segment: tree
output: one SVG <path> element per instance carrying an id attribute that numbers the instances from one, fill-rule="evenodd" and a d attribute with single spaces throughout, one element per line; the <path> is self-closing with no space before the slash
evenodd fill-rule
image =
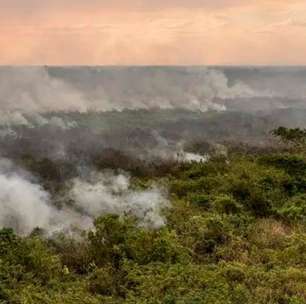
<path id="1" fill-rule="evenodd" d="M 283 143 L 292 145 L 297 148 L 298 147 L 305 146 L 306 144 L 306 129 L 295 128 L 289 129 L 291 128 L 282 127 L 278 127 L 280 128 L 275 129 L 272 131 L 272 135 L 279 138 Z"/>

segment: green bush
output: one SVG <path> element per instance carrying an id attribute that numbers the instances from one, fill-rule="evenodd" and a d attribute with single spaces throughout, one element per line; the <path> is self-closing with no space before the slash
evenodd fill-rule
<path id="1" fill-rule="evenodd" d="M 288 200 L 278 211 L 279 215 L 283 218 L 292 222 L 303 221 L 305 222 L 306 218 L 306 196 L 305 194 L 302 194 L 295 196 Z"/>
<path id="2" fill-rule="evenodd" d="M 193 193 L 189 193 L 187 197 L 187 200 L 191 202 L 193 204 L 195 204 L 206 209 L 208 209 L 210 206 L 210 198 L 207 194 Z"/>
<path id="3" fill-rule="evenodd" d="M 225 195 L 220 195 L 215 197 L 213 203 L 213 205 L 215 209 L 218 213 L 233 214 L 239 213 L 241 210 L 241 206 L 232 196 L 224 194 Z"/>
<path id="4" fill-rule="evenodd" d="M 109 215 L 98 216 L 91 230 L 74 236 L 54 235 L 48 238 L 37 228 L 30 236 L 17 236 L 12 229 L 4 228 L 0 230 L 0 304 L 59 304 L 96 304 L 100 303 L 115 304 L 198 304 L 202 303 L 223 304 L 297 304 L 306 303 L 306 167 L 306 157 L 301 150 L 299 155 L 288 149 L 286 153 L 241 153 L 231 152 L 227 158 L 213 158 L 206 163 L 178 164 L 166 164 L 162 171 L 148 174 L 144 177 L 137 174 L 137 178 L 132 180 L 132 189 L 144 189 L 153 182 L 169 187 L 169 198 L 172 207 L 164 211 L 166 225 L 158 229 L 147 229 L 138 225 L 135 219 L 127 216 Z M 54 186 L 63 175 L 58 175 L 57 165 L 48 161 L 38 162 L 28 160 L 34 171 L 47 181 L 57 197 L 66 194 Z M 52 166 L 52 171 L 45 174 L 41 170 Z M 159 170 L 157 165 L 151 164 L 152 169 Z"/>

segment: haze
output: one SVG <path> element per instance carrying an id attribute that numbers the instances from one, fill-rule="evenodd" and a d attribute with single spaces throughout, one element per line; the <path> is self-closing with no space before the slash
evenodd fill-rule
<path id="1" fill-rule="evenodd" d="M 7 65 L 178 65 L 249 65 L 299 65 L 306 64 L 306 2 L 301 0 L 259 0 L 255 1 L 229 0 L 187 0 L 157 0 L 153 1 L 121 0 L 110 1 L 52 0 L 0 0 L 0 64 Z"/>

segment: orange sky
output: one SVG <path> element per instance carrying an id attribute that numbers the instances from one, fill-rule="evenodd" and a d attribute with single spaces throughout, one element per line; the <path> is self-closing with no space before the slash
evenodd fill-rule
<path id="1" fill-rule="evenodd" d="M 69 65 L 76 64 L 139 65 L 232 64 L 277 64 L 281 65 L 290 64 L 297 65 L 306 63 L 306 0 L 300 0 L 111 0 L 0 0 L 0 64 L 42 64 Z"/>

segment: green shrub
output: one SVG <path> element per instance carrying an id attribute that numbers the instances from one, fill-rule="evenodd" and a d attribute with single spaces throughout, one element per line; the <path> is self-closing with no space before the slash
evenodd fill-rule
<path id="1" fill-rule="evenodd" d="M 193 204 L 195 204 L 206 209 L 208 209 L 210 206 L 210 199 L 208 195 L 207 194 L 193 193 L 189 193 L 187 197 L 187 200 L 191 202 Z"/>
<path id="2" fill-rule="evenodd" d="M 220 195 L 215 197 L 213 201 L 213 205 L 216 211 L 220 213 L 231 214 L 239 213 L 241 210 L 241 206 L 232 196 L 224 194 L 225 195 Z"/>
<path id="3" fill-rule="evenodd" d="M 300 195 L 294 196 L 294 197 L 290 199 L 283 205 L 281 209 L 278 210 L 279 215 L 283 218 L 292 222 L 301 221 L 305 221 L 306 219 L 306 197 L 305 193 Z"/>
<path id="4" fill-rule="evenodd" d="M 158 173 L 158 165 L 150 164 L 151 173 L 132 181 L 134 189 L 142 189 L 154 182 L 170 187 L 169 199 L 173 208 L 165 210 L 166 226 L 153 230 L 140 227 L 135 219 L 126 216 L 104 215 L 97 218 L 91 231 L 72 236 L 56 235 L 48 238 L 37 228 L 30 236 L 17 236 L 12 229 L 0 229 L 0 304 L 7 304 L 77 304 L 135 304 L 198 304 L 202 303 L 221 304 L 297 304 L 306 303 L 306 175 L 305 170 L 306 156 L 292 152 L 271 154 L 264 151 L 250 154 L 245 152 L 238 154 L 233 151 L 227 159 L 216 158 L 201 164 L 168 164 Z M 38 172 L 55 192 L 57 197 L 65 193 L 53 187 L 63 175 L 57 176 L 57 165 L 46 161 L 36 164 L 31 165 L 38 166 Z M 52 165 L 56 169 L 43 177 L 41 170 Z"/>

